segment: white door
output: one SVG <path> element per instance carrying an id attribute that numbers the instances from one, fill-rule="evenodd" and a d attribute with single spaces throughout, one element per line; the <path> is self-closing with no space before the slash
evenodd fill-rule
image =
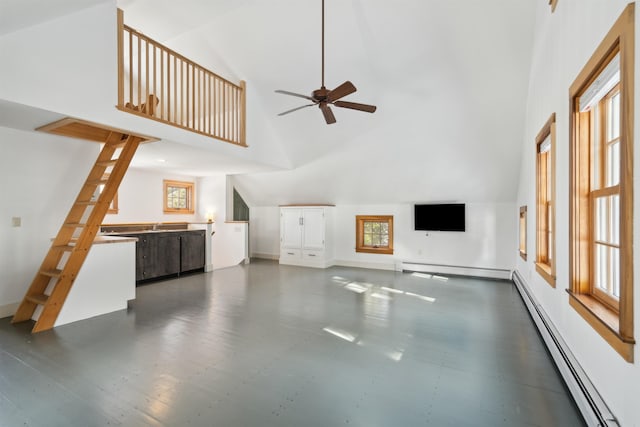
<path id="1" fill-rule="evenodd" d="M 281 246 L 288 248 L 301 248 L 302 244 L 302 209 L 281 209 Z"/>
<path id="2" fill-rule="evenodd" d="M 303 222 L 304 226 L 303 245 L 303 249 L 324 249 L 324 238 L 325 240 L 324 231 L 325 227 L 324 212 L 324 208 L 305 208 L 303 211 Z"/>

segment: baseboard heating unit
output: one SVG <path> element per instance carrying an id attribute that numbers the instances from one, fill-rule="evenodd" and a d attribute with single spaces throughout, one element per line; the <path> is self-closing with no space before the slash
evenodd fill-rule
<path id="1" fill-rule="evenodd" d="M 552 357 L 586 422 L 590 426 L 619 426 L 618 421 L 612 413 L 573 355 L 544 310 L 536 300 L 522 276 L 515 270 L 512 278 Z"/>
<path id="2" fill-rule="evenodd" d="M 455 266 L 451 265 L 439 264 L 414 263 L 405 261 L 400 264 L 399 268 L 395 268 L 399 271 L 406 271 L 430 273 L 443 274 L 448 274 L 466 276 L 489 278 L 496 279 L 511 279 L 511 271 L 507 269 L 486 268 L 478 267 Z"/>

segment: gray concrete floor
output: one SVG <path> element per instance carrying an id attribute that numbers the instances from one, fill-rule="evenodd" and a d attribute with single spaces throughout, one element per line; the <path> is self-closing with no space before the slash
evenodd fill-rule
<path id="1" fill-rule="evenodd" d="M 584 423 L 555 368 L 514 286 L 510 282 L 451 277 L 446 280 L 401 273 L 337 267 L 324 270 L 280 266 L 274 262 L 260 261 L 247 265 L 155 283 L 138 288 L 138 296 L 129 309 L 64 326 L 36 335 L 28 334 L 28 325 L 11 325 L 8 318 L 0 320 L 0 426 L 411 426 L 580 426 Z"/>

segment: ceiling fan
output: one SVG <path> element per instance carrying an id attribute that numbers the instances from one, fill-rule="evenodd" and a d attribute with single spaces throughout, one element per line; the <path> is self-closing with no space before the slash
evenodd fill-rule
<path id="1" fill-rule="evenodd" d="M 322 81 L 320 89 L 314 90 L 310 96 L 305 95 L 283 90 L 276 90 L 277 93 L 299 97 L 313 102 L 284 112 L 277 115 L 282 116 L 307 107 L 318 105 L 323 114 L 327 124 L 332 124 L 336 122 L 335 117 L 330 107 L 331 104 L 337 107 L 345 108 L 372 113 L 376 111 L 376 106 L 345 101 L 341 101 L 342 98 L 357 91 L 355 87 L 349 80 L 332 90 L 328 90 L 325 86 L 324 79 L 324 0 L 322 0 Z"/>

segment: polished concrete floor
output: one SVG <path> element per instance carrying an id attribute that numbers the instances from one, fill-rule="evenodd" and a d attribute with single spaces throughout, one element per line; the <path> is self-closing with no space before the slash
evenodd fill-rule
<path id="1" fill-rule="evenodd" d="M 258 261 L 248 265 L 151 284 L 138 288 L 138 297 L 126 310 L 60 327 L 50 331 L 30 336 L 27 325 L 12 326 L 7 318 L 0 320 L 0 426 L 368 426 L 579 426 L 584 424 L 542 343 L 514 286 L 510 282 L 389 272 L 337 267 L 324 270 L 280 266 L 274 262 Z"/>

